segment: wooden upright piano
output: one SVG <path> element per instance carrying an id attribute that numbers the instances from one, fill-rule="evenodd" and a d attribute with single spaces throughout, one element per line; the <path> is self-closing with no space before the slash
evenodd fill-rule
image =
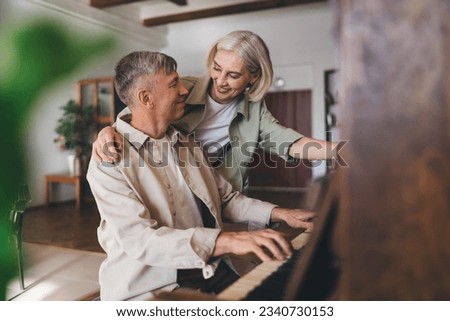
<path id="1" fill-rule="evenodd" d="M 348 1 L 331 1 L 335 16 L 334 34 L 339 45 L 340 71 L 340 106 L 342 113 L 339 123 L 342 138 L 349 140 L 342 152 L 343 166 L 338 166 L 334 174 L 327 183 L 324 195 L 320 200 L 316 225 L 311 233 L 300 235 L 297 246 L 303 248 L 294 262 L 289 263 L 293 268 L 272 285 L 263 285 L 266 279 L 284 269 L 284 263 L 274 262 L 258 267 L 217 297 L 227 300 L 450 300 L 450 58 L 450 2 L 438 0 L 378 0 Z M 260 279 L 258 271 L 266 275 Z"/>

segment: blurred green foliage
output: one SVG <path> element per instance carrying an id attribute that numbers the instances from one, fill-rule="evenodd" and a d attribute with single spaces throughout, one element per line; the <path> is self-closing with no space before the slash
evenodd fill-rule
<path id="1" fill-rule="evenodd" d="M 45 19 L 38 19 L 18 27 L 3 28 L 0 32 L 0 109 L 2 117 L 2 126 L 0 126 L 0 147 L 3 153 L 0 162 L 0 300 L 5 300 L 7 282 L 16 274 L 15 255 L 9 241 L 11 230 L 8 219 L 10 208 L 16 194 L 19 184 L 27 181 L 27 164 L 24 154 L 23 130 L 28 120 L 28 116 L 35 100 L 42 91 L 63 77 L 77 69 L 88 60 L 111 50 L 114 44 L 114 39 L 109 36 L 97 36 L 75 35 L 59 23 Z"/>

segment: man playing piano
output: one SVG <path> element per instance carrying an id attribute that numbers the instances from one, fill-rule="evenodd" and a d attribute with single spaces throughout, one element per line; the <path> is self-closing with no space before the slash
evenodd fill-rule
<path id="1" fill-rule="evenodd" d="M 275 205 L 246 197 L 238 192 L 209 165 L 200 146 L 192 139 L 169 125 L 183 116 L 187 91 L 179 80 L 174 59 L 162 53 L 148 52 L 133 52 L 120 60 L 116 67 L 115 84 L 119 96 L 130 109 L 132 114 L 117 119 L 117 131 L 125 138 L 120 163 L 101 163 L 91 160 L 87 176 L 101 216 L 98 232 L 99 242 L 107 254 L 106 260 L 102 263 L 99 274 L 102 300 L 138 300 L 151 299 L 156 293 L 187 287 L 210 293 L 217 293 L 239 278 L 227 254 L 242 255 L 252 253 L 263 261 L 288 258 L 292 253 L 292 247 L 282 234 L 266 227 L 272 222 L 283 221 L 295 228 L 312 228 L 310 220 L 314 214 L 307 211 L 280 208 Z M 235 222 L 252 222 L 254 226 L 259 225 L 261 229 L 253 231 L 229 232 L 222 231 L 224 220 Z"/>

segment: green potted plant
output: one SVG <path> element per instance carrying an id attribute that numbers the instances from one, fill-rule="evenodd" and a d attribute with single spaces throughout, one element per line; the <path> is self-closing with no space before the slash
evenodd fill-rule
<path id="1" fill-rule="evenodd" d="M 55 131 L 58 136 L 54 140 L 54 142 L 58 143 L 61 150 L 67 150 L 71 152 L 69 155 L 69 167 L 71 174 L 76 175 L 84 174 L 83 169 L 83 160 L 89 153 L 91 149 L 92 139 L 95 126 L 95 118 L 93 106 L 81 107 L 72 100 L 69 100 L 67 104 L 61 107 L 63 114 L 59 120 Z"/>

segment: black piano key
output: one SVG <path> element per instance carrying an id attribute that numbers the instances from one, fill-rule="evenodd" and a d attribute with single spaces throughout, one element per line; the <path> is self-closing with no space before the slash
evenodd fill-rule
<path id="1" fill-rule="evenodd" d="M 293 255 L 274 272 L 265 279 L 261 284 L 251 291 L 248 294 L 244 300 L 253 301 L 275 301 L 279 300 L 284 296 L 284 292 L 288 281 L 292 271 L 295 266 L 298 259 L 301 255 L 303 248 L 294 251 Z"/>

